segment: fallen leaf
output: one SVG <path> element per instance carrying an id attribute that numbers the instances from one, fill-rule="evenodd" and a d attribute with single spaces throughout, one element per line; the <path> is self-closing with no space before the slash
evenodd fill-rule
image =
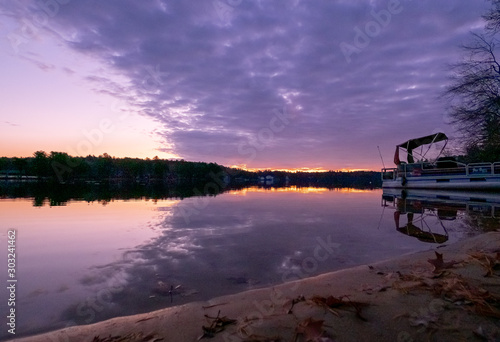
<path id="1" fill-rule="evenodd" d="M 438 273 L 442 271 L 444 269 L 452 268 L 454 264 L 460 263 L 458 262 L 453 260 L 449 262 L 444 262 L 443 258 L 443 254 L 435 251 L 436 259 L 428 259 L 428 262 L 434 266 L 434 270 L 433 271 L 434 273 Z"/>
<path id="2" fill-rule="evenodd" d="M 297 303 L 305 301 L 305 297 L 301 295 L 291 300 L 287 301 L 284 305 L 284 306 L 287 305 L 287 306 L 290 305 L 290 307 L 287 311 L 287 314 L 291 314 L 294 307 Z"/>
<path id="3" fill-rule="evenodd" d="M 446 278 L 439 281 L 433 286 L 434 294 L 442 297 L 454 303 L 460 302 L 468 302 L 472 305 L 471 310 L 475 311 L 477 314 L 496 318 L 500 318 L 500 310 L 497 308 L 500 307 L 500 298 L 481 288 L 468 283 L 466 280 L 459 276 L 455 276 L 451 278 Z"/>
<path id="4" fill-rule="evenodd" d="M 494 275 L 495 270 L 496 270 L 500 269 L 500 253 L 496 253 L 496 255 L 495 256 L 491 256 L 485 253 L 479 252 L 471 255 L 471 257 L 477 261 L 482 267 L 486 269 L 487 273 L 483 276 L 488 277 L 490 277 Z"/>

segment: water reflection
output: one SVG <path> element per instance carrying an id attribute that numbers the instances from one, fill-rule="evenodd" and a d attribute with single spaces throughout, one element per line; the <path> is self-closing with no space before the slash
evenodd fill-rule
<path id="1" fill-rule="evenodd" d="M 19 331 L 27 334 L 74 324 L 92 323 L 115 316 L 134 314 L 258 287 L 271 285 L 362 264 L 370 263 L 407 253 L 429 248 L 429 244 L 396 232 L 393 211 L 399 210 L 400 220 L 399 228 L 416 227 L 422 231 L 445 236 L 450 243 L 468 235 L 479 233 L 482 228 L 472 227 L 478 217 L 464 213 L 483 211 L 470 204 L 467 211 L 457 208 L 456 212 L 434 209 L 421 198 L 405 197 L 376 190 L 335 189 L 306 187 L 271 188 L 254 187 L 232 190 L 216 196 L 145 200 L 143 196 L 136 199 L 108 199 L 106 207 L 99 202 L 70 200 L 62 207 L 33 207 L 32 198 L 0 200 L 4 226 L 18 229 L 20 250 L 20 281 L 24 279 L 21 290 Z M 415 216 L 427 212 L 427 226 L 421 224 Z M 433 219 L 445 221 L 446 233 Z M 490 225 L 498 227 L 497 215 Z M 48 315 L 38 315 L 42 307 Z M 386 206 L 379 206 L 382 195 Z M 408 220 L 404 216 L 415 215 Z"/>
<path id="2" fill-rule="evenodd" d="M 500 225 L 500 194 L 484 192 L 475 192 L 427 190 L 405 190 L 385 189 L 382 198 L 384 207 L 390 206 L 395 209 L 394 214 L 394 220 L 397 231 L 424 242 L 441 244 L 448 241 L 447 221 L 454 221 L 461 220 L 460 225 L 469 227 L 463 231 L 471 233 L 475 231 L 492 231 L 498 229 Z M 402 222 L 406 216 L 406 224 Z"/>

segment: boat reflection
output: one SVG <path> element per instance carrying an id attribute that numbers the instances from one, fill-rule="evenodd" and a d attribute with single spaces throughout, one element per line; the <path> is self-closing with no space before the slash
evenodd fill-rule
<path id="1" fill-rule="evenodd" d="M 414 237 L 423 242 L 442 244 L 448 240 L 448 233 L 446 221 L 453 221 L 457 220 L 464 224 L 475 222 L 475 225 L 479 225 L 479 221 L 486 221 L 488 226 L 485 230 L 500 228 L 500 194 L 495 193 L 434 190 L 414 190 L 384 189 L 382 197 L 382 206 L 395 209 L 394 214 L 394 220 L 397 231 L 409 236 Z M 406 220 L 402 219 L 406 215 Z"/>

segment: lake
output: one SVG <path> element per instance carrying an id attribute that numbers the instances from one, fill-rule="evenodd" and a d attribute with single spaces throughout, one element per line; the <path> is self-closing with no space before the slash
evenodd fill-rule
<path id="1" fill-rule="evenodd" d="M 434 248 L 441 243 L 452 243 L 460 239 L 499 227 L 500 206 L 483 209 L 466 204 L 438 209 L 420 199 L 413 203 L 384 196 L 382 190 L 334 189 L 292 186 L 285 188 L 253 187 L 225 192 L 216 196 L 181 198 L 84 200 L 72 199 L 59 204 L 39 198 L 9 196 L 0 199 L 2 249 L 7 250 L 7 230 L 16 229 L 16 310 L 17 316 L 16 337 L 77 324 L 87 324 L 117 316 L 135 314 L 312 276 L 361 264 L 368 264 L 404 254 Z M 4 285 L 0 306 L 4 315 L 8 312 L 7 302 L 8 294 Z M 4 251 L 0 269 L 6 281 L 7 277 L 7 263 Z M 8 334 L 4 328 L 0 337 L 5 338 Z"/>

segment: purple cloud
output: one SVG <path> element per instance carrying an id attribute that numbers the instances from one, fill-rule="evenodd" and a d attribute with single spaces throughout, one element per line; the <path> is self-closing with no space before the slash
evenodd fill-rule
<path id="1" fill-rule="evenodd" d="M 411 137 L 428 134 L 437 129 L 454 132 L 444 119 L 446 104 L 438 98 L 448 81 L 449 65 L 460 57 L 459 45 L 468 39 L 470 30 L 482 27 L 480 17 L 488 3 L 452 0 L 434 1 L 284 1 L 218 0 L 199 2 L 157 0 L 144 2 L 126 0 L 52 1 L 60 4 L 56 14 L 49 16 L 45 26 L 39 27 L 40 33 L 56 35 L 67 47 L 92 57 L 109 68 L 109 73 L 83 76 L 95 84 L 96 90 L 119 97 L 136 111 L 154 119 L 162 125 L 161 134 L 169 146 L 164 148 L 190 160 L 215 161 L 226 165 L 246 163 L 250 166 L 350 168 L 376 167 L 379 163 L 376 146 L 380 145 L 389 159 L 394 145 Z M 0 5 L 6 14 L 18 18 L 31 18 L 44 10 L 36 2 L 24 1 L 22 5 L 4 1 Z M 278 126 L 276 111 L 288 114 L 287 123 Z M 116 73 L 128 80 L 120 84 L 114 77 Z M 354 47 L 348 54 L 342 46 Z"/>

